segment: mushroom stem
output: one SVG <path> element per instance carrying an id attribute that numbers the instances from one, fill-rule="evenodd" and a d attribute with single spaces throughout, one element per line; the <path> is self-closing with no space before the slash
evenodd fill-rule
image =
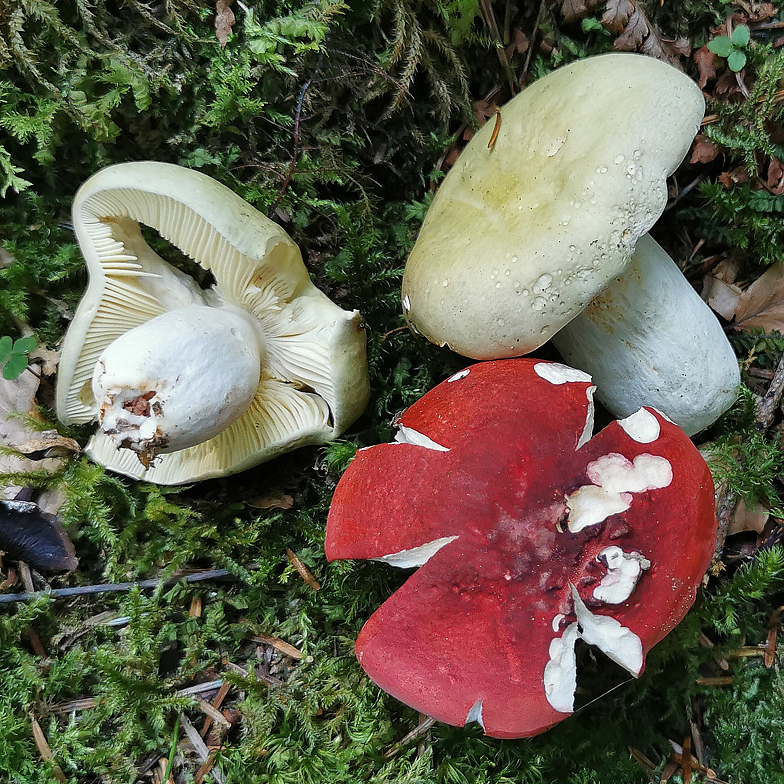
<path id="1" fill-rule="evenodd" d="M 553 337 L 553 342 L 568 363 L 589 373 L 597 386 L 597 398 L 617 417 L 627 417 L 643 406 L 656 407 L 691 436 L 711 425 L 736 399 L 740 378 L 737 360 L 718 320 L 689 284 L 674 261 L 648 234 L 640 239 L 630 268 L 611 283 L 584 311 Z"/>
<path id="2" fill-rule="evenodd" d="M 260 330 L 242 309 L 231 306 L 217 308 L 195 305 L 169 311 L 127 332 L 110 344 L 99 357 L 92 380 L 92 389 L 98 407 L 101 426 L 117 447 L 129 449 L 137 453 L 146 468 L 157 454 L 178 451 L 206 441 L 224 430 L 248 409 L 257 390 L 264 351 Z"/>

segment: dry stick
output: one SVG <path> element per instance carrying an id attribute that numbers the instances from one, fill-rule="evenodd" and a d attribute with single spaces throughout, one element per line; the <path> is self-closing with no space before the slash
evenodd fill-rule
<path id="1" fill-rule="evenodd" d="M 201 762 L 206 764 L 210 759 L 210 751 L 196 729 L 185 714 L 181 714 L 180 719 L 181 725 Z M 209 772 L 218 784 L 224 784 L 225 780 L 224 774 L 218 769 L 212 768 Z"/>
<path id="2" fill-rule="evenodd" d="M 427 717 L 413 730 L 410 732 L 384 754 L 384 759 L 390 759 L 396 756 L 402 749 L 405 746 L 425 733 L 436 723 L 436 719 L 431 717 Z"/>
<path id="3" fill-rule="evenodd" d="M 490 0 L 480 0 L 480 9 L 490 32 L 496 42 L 496 49 L 501 66 L 508 83 L 511 94 L 513 95 L 517 92 L 516 88 L 514 75 L 504 46 L 504 42 L 493 11 Z"/>
<path id="4" fill-rule="evenodd" d="M 776 409 L 781 401 L 784 390 L 784 354 L 782 356 L 775 371 L 767 392 L 763 398 L 756 397 L 755 403 L 757 418 L 754 427 L 758 432 L 764 432 L 768 430 L 772 424 Z"/>
<path id="5" fill-rule="evenodd" d="M 173 585 L 182 580 L 188 584 L 227 577 L 237 577 L 225 569 L 218 569 L 184 575 L 180 573 L 164 580 L 157 578 L 134 582 L 93 585 L 38 591 L 16 594 L 0 594 L 0 604 L 15 602 L 24 602 L 45 597 L 52 599 L 60 598 L 108 593 L 127 592 L 135 588 L 144 589 L 156 588 L 160 585 L 166 586 Z M 257 568 L 257 564 L 251 564 L 245 567 L 251 571 Z"/>
<path id="6" fill-rule="evenodd" d="M 39 723 L 34 715 L 30 712 L 29 717 L 31 722 L 34 741 L 41 756 L 46 761 L 50 761 L 53 757 L 47 740 Z M 54 777 L 60 782 L 66 782 L 67 780 L 60 766 L 54 763 L 53 772 Z"/>
<path id="7" fill-rule="evenodd" d="M 231 687 L 231 683 L 224 683 L 221 687 L 217 694 L 210 703 L 212 708 L 219 710 Z M 201 737 L 205 738 L 212 724 L 212 718 L 208 715 L 204 723 L 200 732 Z"/>
<path id="8" fill-rule="evenodd" d="M 300 92 L 295 112 L 295 116 L 293 136 L 293 149 L 288 172 L 275 200 L 271 206 L 269 212 L 273 213 L 282 198 L 292 179 L 298 156 L 300 139 L 299 130 L 301 114 L 305 96 L 308 89 L 312 82 L 314 74 L 319 71 L 323 57 L 323 53 L 321 53 L 313 73 L 304 84 Z"/>
<path id="9" fill-rule="evenodd" d="M 535 23 L 529 43 L 529 47 L 524 65 L 523 70 L 518 80 L 518 84 L 522 86 L 523 81 L 528 71 L 534 47 L 535 40 L 538 33 L 539 26 L 543 18 L 546 7 L 547 0 L 542 0 Z"/>
<path id="10" fill-rule="evenodd" d="M 728 490 L 725 483 L 719 489 L 717 493 L 716 508 L 716 513 L 718 521 L 718 525 L 715 548 L 712 561 L 720 561 L 730 522 L 734 515 L 735 510 L 739 501 L 739 497 L 735 493 Z"/>

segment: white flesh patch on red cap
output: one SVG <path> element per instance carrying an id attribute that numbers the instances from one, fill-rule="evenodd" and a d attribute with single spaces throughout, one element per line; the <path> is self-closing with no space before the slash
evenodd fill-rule
<path id="1" fill-rule="evenodd" d="M 605 655 L 637 677 L 643 667 L 643 652 L 641 639 L 629 629 L 610 616 L 594 614 L 586 607 L 575 588 L 571 586 L 577 621 L 569 625 L 561 636 L 553 639 L 549 647 L 549 660 L 545 666 L 543 677 L 544 687 L 547 700 L 554 709 L 563 713 L 572 713 L 574 709 L 574 695 L 577 683 L 575 644 L 579 638 L 599 648 Z"/>
<path id="2" fill-rule="evenodd" d="M 443 547 L 458 537 L 456 536 L 440 538 L 417 547 L 391 554 L 371 559 L 383 562 L 399 568 L 413 568 L 422 566 L 437 552 Z"/>
<path id="3" fill-rule="evenodd" d="M 643 408 L 641 408 L 637 411 L 624 419 L 618 420 L 618 423 L 629 436 L 631 438 L 639 443 L 651 443 L 659 437 L 660 433 L 660 425 L 655 416 Z"/>
<path id="4" fill-rule="evenodd" d="M 467 714 L 465 723 L 475 722 L 479 724 L 484 731 L 484 726 L 482 714 L 482 700 L 480 697 L 469 710 Z"/>
<path id="5" fill-rule="evenodd" d="M 619 604 L 627 600 L 634 590 L 644 570 L 650 569 L 651 563 L 638 552 L 625 553 L 619 546 L 610 546 L 600 552 L 596 559 L 606 564 L 607 572 L 593 592 L 593 598 L 612 604 Z"/>
<path id="6" fill-rule="evenodd" d="M 636 678 L 639 674 L 643 665 L 643 650 L 640 638 L 614 618 L 610 616 L 593 614 L 585 605 L 573 585 L 571 588 L 574 601 L 577 620 L 581 630 L 580 635 L 582 639 L 589 644 L 596 646 L 612 660 L 629 671 Z"/>
<path id="7" fill-rule="evenodd" d="M 549 651 L 549 660 L 544 669 L 544 687 L 547 700 L 554 709 L 563 713 L 572 713 L 573 709 L 577 670 L 576 666 L 575 643 L 580 636 L 577 622 L 568 626 L 561 637 L 556 637 L 550 642 Z"/>
<path id="8" fill-rule="evenodd" d="M 436 451 L 448 452 L 450 449 L 439 444 L 423 434 L 411 428 L 401 425 L 396 435 L 393 443 L 400 443 L 409 444 L 422 447 Z"/>
<path id="9" fill-rule="evenodd" d="M 556 385 L 573 382 L 591 382 L 591 376 L 584 372 L 559 363 L 543 362 L 534 365 L 534 370 L 540 377 L 549 382 Z"/>
<path id="10" fill-rule="evenodd" d="M 576 446 L 577 450 L 590 440 L 593 435 L 594 425 L 595 406 L 593 398 L 596 390 L 596 386 L 590 386 L 586 391 L 588 405 L 585 426 Z"/>
<path id="11" fill-rule="evenodd" d="M 447 383 L 451 383 L 464 378 L 468 376 L 470 372 L 470 368 L 467 368 L 456 373 L 447 379 Z"/>
<path id="12" fill-rule="evenodd" d="M 662 457 L 645 453 L 637 456 L 632 463 L 620 453 L 610 453 L 600 457 L 587 466 L 587 475 L 594 484 L 581 487 L 565 499 L 569 509 L 568 526 L 570 532 L 577 533 L 590 525 L 598 524 L 610 516 L 624 511 L 630 507 L 633 493 L 638 493 L 653 489 L 663 489 L 671 484 L 673 476 L 670 462 Z"/>

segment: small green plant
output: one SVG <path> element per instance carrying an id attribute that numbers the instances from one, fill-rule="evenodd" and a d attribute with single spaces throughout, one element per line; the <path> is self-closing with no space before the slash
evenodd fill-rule
<path id="1" fill-rule="evenodd" d="M 4 365 L 2 373 L 3 377 L 7 380 L 13 380 L 19 377 L 28 366 L 29 354 L 35 347 L 37 341 L 32 337 L 25 337 L 19 338 L 14 341 L 10 336 L 5 336 L 0 339 L 0 364 Z"/>
<path id="2" fill-rule="evenodd" d="M 727 60 L 728 67 L 734 72 L 739 72 L 745 67 L 747 60 L 746 48 L 750 45 L 750 31 L 746 25 L 738 25 L 733 31 L 731 36 L 719 36 L 709 42 L 708 47 L 709 51 Z"/>

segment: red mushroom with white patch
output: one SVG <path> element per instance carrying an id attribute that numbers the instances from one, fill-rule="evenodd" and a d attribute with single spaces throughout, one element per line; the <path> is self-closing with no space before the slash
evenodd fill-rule
<path id="1" fill-rule="evenodd" d="M 329 515 L 325 550 L 329 559 L 376 559 L 401 567 L 421 567 L 364 625 L 355 648 L 362 667 L 380 687 L 417 710 L 454 726 L 477 720 L 488 735 L 507 738 L 535 735 L 567 717 L 573 710 L 576 675 L 575 643 L 581 638 L 638 677 L 643 669 L 646 653 L 680 621 L 692 603 L 712 555 L 716 526 L 711 475 L 704 461 L 683 431 L 653 409 L 643 409 L 592 436 L 594 386 L 586 374 L 559 364 L 526 359 L 479 363 L 441 383 L 404 413 L 395 442 L 361 450 L 339 482 Z"/>

